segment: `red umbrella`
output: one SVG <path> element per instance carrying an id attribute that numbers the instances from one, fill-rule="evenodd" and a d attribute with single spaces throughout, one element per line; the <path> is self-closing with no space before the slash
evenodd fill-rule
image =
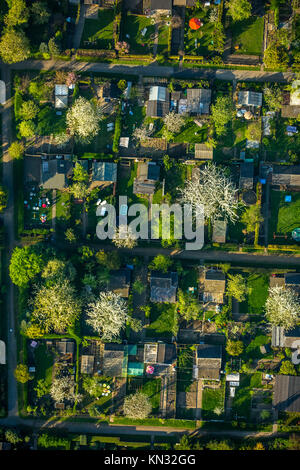
<path id="1" fill-rule="evenodd" d="M 194 30 L 198 30 L 203 24 L 200 20 L 199 18 L 195 18 L 195 17 L 190 19 L 189 24 L 190 28 Z"/>

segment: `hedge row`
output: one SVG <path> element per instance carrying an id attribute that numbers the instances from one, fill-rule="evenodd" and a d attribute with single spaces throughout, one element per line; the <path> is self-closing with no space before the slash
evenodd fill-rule
<path id="1" fill-rule="evenodd" d="M 116 52 L 111 50 L 93 49 L 78 49 L 76 52 L 76 57 L 79 56 L 79 57 L 82 56 L 101 57 L 112 58 L 116 58 Z"/>

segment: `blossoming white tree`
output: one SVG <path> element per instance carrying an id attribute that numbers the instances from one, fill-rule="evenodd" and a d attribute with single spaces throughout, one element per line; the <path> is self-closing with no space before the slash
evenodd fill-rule
<path id="1" fill-rule="evenodd" d="M 267 319 L 271 324 L 275 326 L 279 326 L 283 327 L 286 332 L 296 326 L 300 319 L 300 303 L 299 298 L 295 292 L 295 291 L 278 286 L 269 288 L 269 295 L 265 305 L 265 310 Z"/>
<path id="2" fill-rule="evenodd" d="M 128 418 L 137 419 L 144 419 L 148 417 L 152 410 L 152 407 L 149 398 L 144 394 L 138 391 L 137 393 L 127 396 L 124 401 L 124 413 Z"/>
<path id="3" fill-rule="evenodd" d="M 132 135 L 135 140 L 139 142 L 145 141 L 148 137 L 149 137 L 150 133 L 145 126 L 140 126 L 142 127 L 138 127 L 134 130 Z"/>
<path id="4" fill-rule="evenodd" d="M 190 204 L 196 212 L 203 205 L 204 213 L 204 218 L 213 220 L 221 218 L 235 222 L 238 218 L 237 211 L 239 204 L 237 197 L 237 190 L 231 180 L 227 177 L 223 168 L 218 167 L 214 164 L 209 164 L 205 167 L 196 169 L 191 180 L 186 180 L 185 185 L 183 189 L 179 189 L 181 203 Z"/>
<path id="5" fill-rule="evenodd" d="M 70 376 L 65 376 L 63 377 L 56 377 L 52 382 L 50 390 L 50 394 L 54 401 L 58 403 L 63 403 L 61 402 L 68 401 L 74 403 L 75 401 L 80 402 L 82 398 L 81 394 L 76 394 L 75 389 L 74 379 Z"/>
<path id="6" fill-rule="evenodd" d="M 182 116 L 173 111 L 169 113 L 164 117 L 164 122 L 167 129 L 171 132 L 175 134 L 179 132 L 184 124 L 184 120 Z"/>
<path id="7" fill-rule="evenodd" d="M 136 236 L 128 226 L 124 225 L 120 225 L 115 231 L 115 233 L 112 239 L 112 241 L 117 248 L 127 248 L 131 249 L 135 247 L 137 244 L 137 238 Z"/>
<path id="8" fill-rule="evenodd" d="M 70 134 L 82 140 L 89 141 L 97 135 L 99 131 L 99 122 L 101 118 L 101 114 L 99 109 L 89 101 L 83 97 L 79 97 L 74 103 L 72 107 L 68 110 L 66 118 L 67 126 L 69 129 Z"/>
<path id="9" fill-rule="evenodd" d="M 60 280 L 50 285 L 44 285 L 36 290 L 36 294 L 32 302 L 33 306 L 32 321 L 41 327 L 47 332 L 64 333 L 68 327 L 73 325 L 74 321 L 80 313 L 81 309 L 80 301 L 76 296 L 75 290 L 71 283 L 66 279 Z"/>
<path id="10" fill-rule="evenodd" d="M 97 333 L 106 341 L 110 341 L 119 337 L 122 328 L 124 328 L 126 321 L 130 318 L 128 314 L 128 309 L 126 301 L 117 294 L 110 292 L 101 292 L 98 300 L 88 305 L 87 314 L 87 322 L 93 329 Z"/>

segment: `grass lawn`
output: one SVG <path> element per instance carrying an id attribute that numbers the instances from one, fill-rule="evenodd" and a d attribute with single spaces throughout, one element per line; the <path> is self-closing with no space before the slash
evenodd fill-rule
<path id="1" fill-rule="evenodd" d="M 208 128 L 209 127 L 205 126 L 201 128 L 196 124 L 194 123 L 194 119 L 192 118 L 187 118 L 184 126 L 180 132 L 180 133 L 175 136 L 174 138 L 174 142 L 182 143 L 202 143 L 206 141 L 207 140 L 208 132 Z"/>
<path id="2" fill-rule="evenodd" d="M 222 383 L 220 389 L 216 389 L 204 388 L 202 393 L 202 413 L 203 419 L 220 419 L 224 411 L 224 401 L 225 395 L 224 386 Z M 222 410 L 222 414 L 215 413 L 216 408 Z"/>
<path id="3" fill-rule="evenodd" d="M 66 129 L 66 114 L 65 110 L 61 110 L 62 115 L 57 115 L 55 109 L 49 105 L 45 105 L 39 112 L 37 118 L 38 118 L 38 122 L 36 130 L 36 134 L 42 136 L 48 136 L 52 134 L 57 134 L 64 133 Z"/>
<path id="4" fill-rule="evenodd" d="M 246 20 L 237 22 L 230 25 L 230 30 L 232 34 L 232 45 L 233 49 L 236 45 L 240 46 L 238 50 L 232 51 L 237 54 L 256 55 L 260 55 L 262 50 L 263 33 L 264 23 L 263 18 L 257 17 L 252 17 Z"/>
<path id="5" fill-rule="evenodd" d="M 273 121 L 271 128 L 271 136 L 263 138 L 263 142 L 264 146 L 267 151 L 267 160 L 272 162 L 279 161 L 286 159 L 286 161 L 289 161 L 289 152 L 299 155 L 300 141 L 300 133 L 289 136 L 286 133 L 286 129 L 287 125 L 297 125 L 297 120 L 277 118 L 275 122 Z"/>
<path id="6" fill-rule="evenodd" d="M 241 374 L 240 386 L 236 388 L 235 396 L 232 403 L 232 409 L 239 417 L 250 418 L 252 392 L 252 388 L 262 388 L 261 379 L 262 375 L 261 372 L 256 372 L 253 374 Z"/>
<path id="7" fill-rule="evenodd" d="M 249 290 L 248 295 L 246 301 L 240 304 L 240 312 L 243 313 L 253 314 L 260 315 L 264 313 L 263 309 L 268 296 L 269 278 L 267 274 L 253 273 L 248 276 L 247 281 L 247 286 Z"/>
<path id="8" fill-rule="evenodd" d="M 129 136 L 131 136 L 133 132 L 134 129 L 141 126 L 145 117 L 145 108 L 144 106 L 140 106 L 139 107 L 137 103 L 134 105 L 126 106 L 125 110 L 125 114 L 123 119 L 122 126 L 123 133 L 124 133 Z"/>
<path id="9" fill-rule="evenodd" d="M 245 209 L 245 207 L 243 207 L 238 209 L 238 211 L 239 219 L 234 223 L 230 222 L 229 220 L 228 227 L 228 231 L 227 240 L 228 242 L 237 243 L 242 243 L 244 240 L 244 235 L 242 231 L 245 227 L 245 226 L 241 221 L 241 216 Z"/>
<path id="10" fill-rule="evenodd" d="M 209 17 L 210 9 L 200 7 L 197 11 L 189 9 L 188 8 L 186 13 L 185 32 L 185 38 L 184 42 L 185 52 L 187 55 L 191 55 L 206 56 L 210 54 L 209 48 L 208 47 L 213 40 L 213 36 L 214 24 L 209 21 Z M 194 17 L 199 18 L 203 22 L 203 26 L 197 30 L 192 30 L 189 26 L 189 20 Z"/>
<path id="11" fill-rule="evenodd" d="M 154 24 L 152 24 L 152 19 L 145 16 L 139 15 L 135 15 L 128 13 L 126 17 L 124 16 L 122 23 L 122 40 L 128 42 L 130 46 L 130 53 L 135 54 L 147 54 L 152 53 L 153 49 L 153 42 L 154 38 L 155 28 Z M 142 35 L 143 28 L 147 28 L 146 33 Z"/>
<path id="12" fill-rule="evenodd" d="M 270 337 L 264 335 L 260 335 L 255 337 L 246 348 L 243 354 L 243 355 L 247 361 L 249 358 L 256 359 L 265 358 L 266 356 L 267 355 L 263 355 L 260 351 L 260 346 L 266 345 L 270 343 L 271 340 Z M 261 386 L 261 379 L 260 381 L 260 385 L 256 385 L 258 386 L 256 387 Z M 257 382 L 259 382 L 259 379 L 257 379 Z"/>
<path id="13" fill-rule="evenodd" d="M 271 191 L 270 197 L 271 215 L 269 219 L 269 239 L 270 243 L 287 243 L 292 241 L 291 234 L 292 230 L 300 226 L 300 193 L 277 191 Z M 274 240 L 273 235 L 275 233 L 281 235 L 287 234 L 288 238 L 282 238 Z M 286 195 L 292 195 L 292 202 L 288 203 L 283 202 Z"/>
<path id="14" fill-rule="evenodd" d="M 86 48 L 92 47 L 98 49 L 109 49 L 113 47 L 113 33 L 114 11 L 113 9 L 108 9 L 100 8 L 98 14 L 98 19 L 85 19 L 85 23 L 80 46 Z M 88 44 L 87 41 L 92 42 L 96 44 Z"/>
<path id="15" fill-rule="evenodd" d="M 152 407 L 152 413 L 150 414 L 155 414 L 159 412 L 160 401 L 161 383 L 161 378 L 148 378 L 128 377 L 127 386 L 127 390 L 134 392 L 139 391 L 143 393 L 149 397 Z"/>
<path id="16" fill-rule="evenodd" d="M 171 195 L 171 201 L 174 202 L 178 199 L 178 193 L 177 188 L 183 187 L 186 178 L 187 170 L 187 165 L 179 163 L 174 164 L 169 171 L 163 170 L 163 178 L 165 178 L 165 196 L 167 193 Z"/>
<path id="17" fill-rule="evenodd" d="M 194 352 L 191 346 L 187 346 L 178 349 L 177 362 L 178 369 L 177 372 L 177 392 L 184 392 L 189 391 L 190 387 L 193 382 L 192 372 L 193 368 L 194 358 Z"/>
<path id="18" fill-rule="evenodd" d="M 112 149 L 113 140 L 114 134 L 114 130 L 110 131 L 107 130 L 107 124 L 115 121 L 115 115 L 111 115 L 106 117 L 100 121 L 100 129 L 98 134 L 89 144 L 82 142 L 76 142 L 74 146 L 74 153 L 79 156 L 85 153 L 111 153 Z"/>
<path id="19" fill-rule="evenodd" d="M 138 195 L 134 194 L 133 193 L 133 189 L 134 179 L 136 178 L 137 174 L 137 163 L 134 163 L 131 167 L 130 177 L 126 179 L 127 178 L 122 178 L 118 179 L 117 189 L 118 195 L 123 196 L 127 195 L 128 199 L 128 204 L 141 203 L 147 206 L 148 206 L 148 199 L 145 197 L 139 197 Z"/>
<path id="20" fill-rule="evenodd" d="M 169 32 L 170 26 L 168 26 L 165 22 L 164 24 L 160 26 L 159 30 L 158 45 L 157 50 L 157 54 L 166 54 L 168 50 L 168 44 Z"/>
<path id="21" fill-rule="evenodd" d="M 52 354 L 48 351 L 44 342 L 40 342 L 39 346 L 36 349 L 34 353 L 35 357 L 36 367 L 36 372 L 34 378 L 36 382 L 41 379 L 46 380 L 46 385 L 51 385 L 52 381 L 53 358 Z"/>
<path id="22" fill-rule="evenodd" d="M 71 195 L 67 192 L 61 191 L 57 191 L 56 208 L 56 217 L 57 223 L 60 229 L 61 230 L 65 230 L 68 226 L 71 217 L 70 206 Z"/>
<path id="23" fill-rule="evenodd" d="M 180 288 L 185 291 L 187 291 L 189 287 L 195 287 L 197 290 L 198 282 L 198 270 L 195 266 L 195 268 L 189 267 L 189 269 L 184 270 L 181 277 L 180 284 Z"/>
<path id="24" fill-rule="evenodd" d="M 160 338 L 171 339 L 172 335 L 172 331 L 174 331 L 177 325 L 177 320 L 176 309 L 175 304 L 167 303 L 150 303 L 151 307 L 150 324 L 146 330 L 146 335 L 147 337 L 159 339 Z"/>
<path id="25" fill-rule="evenodd" d="M 242 374 L 241 377 L 240 386 L 236 388 L 235 396 L 232 402 L 232 411 L 240 417 L 249 418 L 250 414 L 251 400 L 251 385 L 250 387 L 251 376 L 247 374 Z"/>
<path id="26" fill-rule="evenodd" d="M 93 408 L 95 414 L 106 414 L 110 412 L 110 409 L 112 405 L 112 396 L 111 392 L 110 394 L 106 396 L 102 396 L 101 393 L 102 387 L 104 384 L 108 384 L 112 387 L 110 388 L 113 389 L 113 379 L 110 377 L 105 376 L 101 376 L 99 381 L 100 389 L 100 397 L 96 399 L 87 394 L 85 394 L 83 405 L 87 406 L 89 408 Z M 91 404 L 87 405 L 87 400 Z"/>

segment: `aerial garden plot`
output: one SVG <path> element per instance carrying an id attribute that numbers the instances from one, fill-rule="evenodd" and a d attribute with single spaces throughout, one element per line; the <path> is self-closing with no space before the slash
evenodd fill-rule
<path id="1" fill-rule="evenodd" d="M 130 48 L 129 49 L 131 54 L 143 55 L 147 55 L 153 52 L 154 37 L 155 29 L 154 23 L 154 19 L 141 15 L 134 15 L 130 13 L 122 15 L 121 30 L 121 40 L 127 42 Z"/>
<path id="2" fill-rule="evenodd" d="M 84 24 L 84 28 L 83 33 L 81 39 L 81 48 L 107 49 L 112 49 L 114 45 L 113 34 L 114 21 L 114 17 L 115 13 L 113 9 L 109 9 L 99 8 L 98 13 L 98 18 L 92 19 L 86 18 Z"/>
<path id="3" fill-rule="evenodd" d="M 212 9 L 202 6 L 198 8 L 192 9 L 190 8 L 186 10 L 185 27 L 185 52 L 187 55 L 204 56 L 209 56 L 213 50 L 214 38 L 214 23 L 209 20 Z"/>
<path id="4" fill-rule="evenodd" d="M 236 22 L 231 24 L 229 29 L 232 36 L 232 52 L 236 54 L 253 55 L 261 55 L 262 51 L 263 35 L 264 21 L 263 17 L 252 16 L 252 17 L 246 20 Z"/>
<path id="5" fill-rule="evenodd" d="M 279 243 L 285 244 L 294 243 L 292 236 L 293 230 L 299 228 L 300 214 L 300 196 L 298 192 L 271 191 L 270 201 L 271 213 L 269 224 L 269 243 Z"/>

